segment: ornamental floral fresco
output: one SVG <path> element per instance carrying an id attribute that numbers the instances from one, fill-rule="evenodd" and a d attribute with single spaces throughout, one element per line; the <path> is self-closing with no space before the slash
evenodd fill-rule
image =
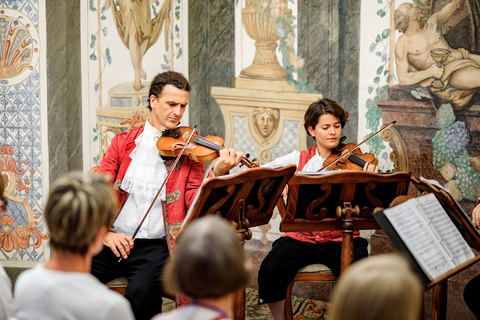
<path id="1" fill-rule="evenodd" d="M 0 115 L 2 123 L 0 127 L 0 169 L 6 185 L 5 194 L 8 203 L 7 210 L 0 214 L 0 259 L 8 261 L 45 261 L 45 241 L 49 237 L 43 224 L 42 205 L 43 201 L 42 192 L 42 174 L 41 170 L 42 160 L 40 114 L 41 107 L 40 102 L 40 73 L 44 70 L 38 60 L 42 47 L 38 31 L 44 15 L 39 13 L 39 2 L 34 0 L 22 0 L 20 1 L 0 1 Z"/>

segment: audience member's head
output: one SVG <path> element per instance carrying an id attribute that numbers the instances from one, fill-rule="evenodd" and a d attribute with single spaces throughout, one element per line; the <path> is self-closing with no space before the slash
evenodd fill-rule
<path id="1" fill-rule="evenodd" d="M 215 216 L 209 216 L 197 220 L 186 226 L 178 238 L 177 245 L 172 260 L 167 263 L 163 277 L 167 290 L 173 293 L 181 293 L 194 300 L 221 298 L 236 292 L 244 287 L 248 280 L 248 272 L 245 266 L 245 257 L 236 232 L 233 228 L 225 219 Z"/>
<path id="2" fill-rule="evenodd" d="M 118 201 L 111 187 L 108 182 L 108 177 L 100 174 L 88 174 L 77 171 L 68 173 L 59 178 L 54 184 L 50 192 L 48 200 L 44 211 L 44 215 L 50 234 L 50 244 L 53 249 L 82 255 L 86 254 L 96 239 L 101 228 L 107 229 L 110 225 L 117 207 Z"/>
<path id="3" fill-rule="evenodd" d="M 418 278 L 413 272 L 404 258 L 398 255 L 379 255 L 364 259 L 354 264 L 341 275 L 333 293 L 332 305 L 332 314 L 329 320 L 419 320 L 423 297 L 423 289 Z"/>

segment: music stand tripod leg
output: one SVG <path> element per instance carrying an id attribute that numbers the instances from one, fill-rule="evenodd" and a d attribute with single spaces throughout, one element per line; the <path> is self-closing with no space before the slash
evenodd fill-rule
<path id="1" fill-rule="evenodd" d="M 242 198 L 239 202 L 239 207 L 237 227 L 237 231 L 239 235 L 242 246 L 242 250 L 244 247 L 245 241 L 250 239 L 252 236 L 251 230 L 248 229 L 249 223 L 245 216 L 245 203 Z M 234 301 L 234 320 L 245 320 L 246 297 L 245 288 L 239 291 L 235 296 Z"/>
<path id="2" fill-rule="evenodd" d="M 433 286 L 432 297 L 432 320 L 446 320 L 447 310 L 447 299 L 448 279 L 447 279 Z"/>
<path id="3" fill-rule="evenodd" d="M 342 240 L 341 263 L 341 273 L 345 271 L 353 262 L 353 236 L 354 222 L 352 218 L 352 207 L 350 202 L 344 202 L 344 207 L 342 211 Z"/>

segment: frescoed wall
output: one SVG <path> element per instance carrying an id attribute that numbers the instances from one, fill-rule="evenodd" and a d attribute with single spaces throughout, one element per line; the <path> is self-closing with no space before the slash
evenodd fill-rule
<path id="1" fill-rule="evenodd" d="M 416 176 L 422 176 L 437 180 L 449 190 L 468 212 L 479 195 L 480 169 L 478 164 L 479 150 L 475 142 L 478 138 L 477 99 L 478 77 L 480 70 L 480 59 L 478 55 L 478 3 L 474 1 L 395 1 L 390 2 L 390 34 L 384 33 L 390 40 L 390 57 L 389 61 L 391 73 L 388 83 L 388 89 L 381 94 L 379 106 L 370 108 L 377 114 L 381 111 L 383 122 L 397 120 L 397 123 L 387 138 L 393 148 L 392 157 L 397 169 L 409 171 Z M 409 16 L 415 16 L 418 22 L 410 23 L 404 19 Z M 421 31 L 411 36 L 414 27 Z"/>
<path id="2" fill-rule="evenodd" d="M 461 102 L 448 90 L 406 80 L 402 78 L 395 52 L 403 32 L 395 31 L 395 10 L 405 3 L 416 4 L 425 19 L 442 10 L 451 0 L 379 0 L 375 1 L 339 0 L 305 1 L 268 0 L 204 0 L 200 1 L 162 0 L 127 1 L 95 0 L 62 3 L 28 0 L 0 1 L 0 45 L 2 50 L 0 72 L 2 125 L 0 131 L 4 177 L 8 183 L 7 198 L 12 202 L 8 211 L 0 216 L 0 260 L 44 261 L 47 232 L 42 220 L 42 209 L 49 186 L 61 173 L 76 169 L 88 170 L 98 164 L 113 135 L 142 124 L 148 115 L 146 108 L 149 82 L 158 71 L 173 70 L 184 73 L 192 85 L 189 104 L 182 125 L 197 125 L 201 135 L 216 135 L 224 138 L 227 147 L 233 147 L 264 162 L 291 151 L 311 145 L 303 129 L 302 119 L 305 108 L 321 96 L 339 101 L 351 114 L 344 132 L 348 142 L 359 142 L 393 120 L 398 121 L 393 129 L 370 141 L 361 149 L 376 154 L 382 170 L 407 170 L 417 176 L 436 179 L 455 195 L 466 211 L 470 212 L 474 200 L 479 194 L 478 134 L 480 130 L 477 119 L 480 110 L 475 86 L 460 94 Z M 475 76 L 461 76 L 461 70 L 474 71 L 478 50 L 478 1 L 468 0 L 442 26 L 442 33 L 447 44 L 453 49 L 464 48 L 461 60 L 471 60 L 464 69 L 446 63 L 440 68 L 451 75 L 449 79 L 440 74 L 442 84 L 455 86 L 455 81 L 465 79 L 474 84 Z M 266 242 L 280 236 L 277 217 L 271 224 L 255 231 L 254 237 Z M 258 27 L 268 34 L 268 43 L 260 43 L 258 34 L 251 31 Z M 408 71 L 421 68 L 410 63 Z"/>
<path id="3" fill-rule="evenodd" d="M 0 213 L 0 260 L 7 265 L 16 265 L 26 263 L 42 262 L 48 257 L 45 242 L 48 238 L 48 233 L 42 219 L 42 213 L 45 185 L 49 175 L 43 169 L 47 161 L 45 116 L 46 110 L 45 52 L 46 46 L 44 33 L 46 23 L 44 5 L 43 1 L 24 0 L 20 1 L 0 1 L 0 115 L 1 119 L 0 134 L 0 168 L 6 184 L 5 197 L 8 203 L 6 212 Z"/>

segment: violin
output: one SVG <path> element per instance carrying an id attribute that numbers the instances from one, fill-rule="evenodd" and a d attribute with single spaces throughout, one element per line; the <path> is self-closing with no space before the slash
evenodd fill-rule
<path id="1" fill-rule="evenodd" d="M 336 163 L 340 161 L 345 158 L 351 162 L 357 162 L 356 165 L 360 166 L 360 169 L 368 162 L 376 165 L 377 162 L 373 162 L 374 160 L 377 161 L 373 155 L 366 157 L 363 159 L 360 157 L 361 151 L 357 148 L 362 144 L 368 141 L 378 134 L 394 125 L 397 121 L 393 121 L 389 124 L 384 126 L 379 130 L 361 142 L 349 148 L 344 147 L 342 153 L 341 151 L 339 156 L 337 151 L 337 154 L 329 156 L 325 161 L 322 168 L 317 171 L 321 171 L 326 168 L 331 168 L 335 169 Z M 347 138 L 342 136 L 339 143 L 335 149 L 341 149 L 342 146 L 339 147 L 339 145 L 343 145 L 343 141 Z M 365 160 L 369 158 L 372 162 Z M 357 169 L 350 169 L 353 170 L 359 170 L 357 166 Z M 370 154 L 365 154 L 366 156 Z M 337 169 L 338 171 L 341 167 Z M 378 171 L 380 173 L 384 172 Z M 388 171 L 384 173 L 389 173 Z"/>
<path id="2" fill-rule="evenodd" d="M 225 149 L 222 138 L 214 136 L 201 137 L 191 128 L 186 126 L 182 126 L 169 130 L 162 131 L 162 136 L 158 139 L 156 145 L 160 155 L 168 157 L 177 157 L 182 152 L 183 155 L 188 155 L 193 160 L 197 162 L 208 162 L 216 159 L 219 155 L 218 151 Z M 248 160 L 248 154 L 241 159 L 241 163 L 250 168 L 260 167 L 258 161 L 254 160 Z M 186 142 L 193 131 L 192 140 L 185 147 L 185 140 Z"/>
<path id="3" fill-rule="evenodd" d="M 342 137 L 338 145 L 332 150 L 332 154 L 324 161 L 324 165 L 328 164 L 335 160 L 337 157 L 350 150 L 354 148 L 350 155 L 341 159 L 329 166 L 327 166 L 327 169 L 334 170 L 362 170 L 366 163 L 372 164 L 376 166 L 378 162 L 374 154 L 367 153 L 363 153 L 354 143 L 348 144 L 344 144 L 343 142 L 347 137 Z"/>

